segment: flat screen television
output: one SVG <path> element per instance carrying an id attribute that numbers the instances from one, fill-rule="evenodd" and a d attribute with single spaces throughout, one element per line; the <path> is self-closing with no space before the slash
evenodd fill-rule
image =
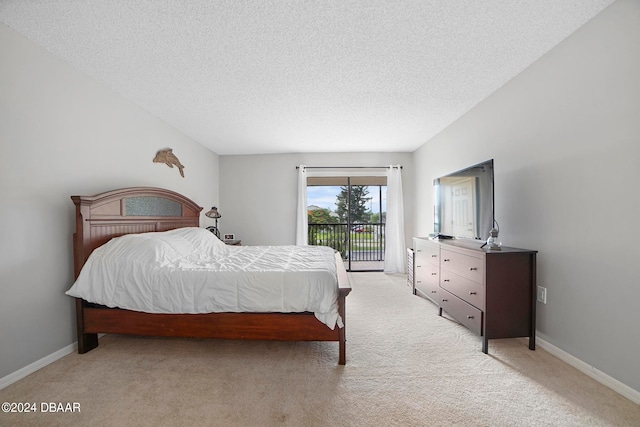
<path id="1" fill-rule="evenodd" d="M 485 240 L 489 237 L 489 233 L 494 224 L 494 170 L 493 159 L 486 161 L 435 179 L 434 184 L 435 207 L 434 216 L 434 236 L 440 238 L 463 238 Z"/>

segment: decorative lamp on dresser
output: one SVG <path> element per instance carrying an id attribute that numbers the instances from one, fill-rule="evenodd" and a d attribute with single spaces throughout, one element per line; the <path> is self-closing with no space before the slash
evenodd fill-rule
<path id="1" fill-rule="evenodd" d="M 529 337 L 529 349 L 535 350 L 536 304 L 536 257 L 537 251 L 506 247 L 495 250 L 481 248 L 482 242 L 477 240 L 457 239 L 441 240 L 415 237 L 413 241 L 414 257 L 414 285 L 416 294 L 428 298 L 438 305 L 440 316 L 444 311 L 475 333 L 483 337 L 482 352 L 488 353 L 488 339 Z"/>

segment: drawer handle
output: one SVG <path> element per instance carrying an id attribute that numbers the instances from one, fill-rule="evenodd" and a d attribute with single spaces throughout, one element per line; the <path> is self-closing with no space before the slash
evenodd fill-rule
<path id="1" fill-rule="evenodd" d="M 423 266 L 419 265 L 416 265 L 417 268 L 421 268 Z"/>
<path id="2" fill-rule="evenodd" d="M 437 291 L 436 290 L 432 290 L 431 293 L 436 293 Z"/>
<path id="3" fill-rule="evenodd" d="M 450 282 L 450 279 L 445 279 L 442 281 L 446 282 Z"/>
<path id="4" fill-rule="evenodd" d="M 469 315 L 467 315 L 467 319 L 473 319 L 474 317 L 475 316 Z"/>
<path id="5" fill-rule="evenodd" d="M 450 259 L 445 259 L 442 261 L 446 262 L 450 262 Z"/>
<path id="6" fill-rule="evenodd" d="M 446 299 L 442 299 L 442 302 L 446 302 L 449 300 Z"/>
<path id="7" fill-rule="evenodd" d="M 419 280 L 417 280 L 416 283 L 421 283 L 421 281 Z"/>
<path id="8" fill-rule="evenodd" d="M 438 256 L 436 254 L 432 254 L 431 256 L 432 258 L 436 258 Z"/>
<path id="9" fill-rule="evenodd" d="M 438 274 L 434 272 L 430 274 L 432 275 L 433 276 L 434 276 Z"/>
<path id="10" fill-rule="evenodd" d="M 477 292 L 471 291 L 470 290 L 469 295 L 477 295 Z"/>
<path id="11" fill-rule="evenodd" d="M 470 271 L 474 271 L 477 270 L 477 267 L 470 267 L 469 269 Z"/>

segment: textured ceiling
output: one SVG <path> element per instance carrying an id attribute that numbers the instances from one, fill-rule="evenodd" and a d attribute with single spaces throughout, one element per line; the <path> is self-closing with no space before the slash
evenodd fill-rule
<path id="1" fill-rule="evenodd" d="M 0 0 L 0 21 L 219 154 L 244 154 L 309 152 L 412 151 L 429 140 L 613 2 L 609 0 L 225 0 Z"/>

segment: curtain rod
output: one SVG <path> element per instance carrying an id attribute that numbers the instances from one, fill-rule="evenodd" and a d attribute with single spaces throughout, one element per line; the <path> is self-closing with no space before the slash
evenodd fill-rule
<path id="1" fill-rule="evenodd" d="M 328 169 L 373 169 L 382 168 L 386 169 L 395 166 L 305 166 L 305 169 L 323 169 L 321 168 Z M 296 166 L 296 170 L 300 168 L 300 166 Z M 400 165 L 400 170 L 404 167 Z"/>

